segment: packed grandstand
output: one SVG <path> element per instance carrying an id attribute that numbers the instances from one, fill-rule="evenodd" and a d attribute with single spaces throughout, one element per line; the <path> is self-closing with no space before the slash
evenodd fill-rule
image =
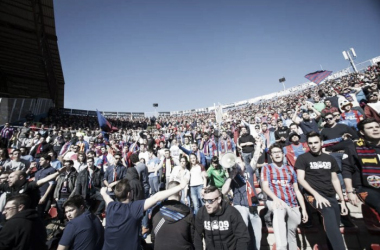
<path id="1" fill-rule="evenodd" d="M 379 197 L 379 171 L 376 149 L 370 152 L 370 147 L 357 149 L 367 140 L 380 143 L 380 104 L 379 99 L 380 63 L 373 63 L 364 70 L 329 79 L 318 85 L 309 83 L 286 92 L 229 105 L 219 106 L 185 112 L 165 112 L 157 116 L 146 117 L 143 113 L 132 113 L 102 112 L 110 125 L 100 124 L 102 115 L 92 111 L 51 108 L 47 116 L 40 118 L 29 116 L 22 127 L 7 123 L 1 130 L 0 169 L 0 209 L 3 213 L 2 222 L 9 217 L 11 195 L 18 193 L 28 193 L 32 207 L 47 226 L 49 249 L 73 243 L 63 230 L 69 221 L 74 221 L 67 209 L 76 204 L 72 199 L 83 199 L 85 205 L 107 229 L 107 217 L 113 215 L 110 199 L 120 199 L 118 183 L 125 179 L 130 182 L 128 190 L 134 190 L 132 201 L 151 199 L 164 190 L 169 191 L 173 181 L 188 183 L 178 200 L 189 209 L 178 212 L 183 217 L 188 215 L 198 221 L 211 203 L 204 197 L 214 190 L 208 186 L 216 186 L 223 194 L 223 201 L 238 208 L 243 205 L 236 201 L 237 197 L 247 200 L 246 196 L 239 196 L 240 189 L 229 182 L 236 177 L 227 169 L 251 169 L 252 184 L 257 202 L 249 202 L 244 206 L 257 207 L 251 211 L 259 220 L 250 219 L 255 241 L 251 247 L 266 249 L 278 243 L 277 210 L 267 206 L 274 200 L 269 193 L 275 193 L 282 188 L 267 182 L 275 175 L 271 167 L 278 163 L 274 150 L 279 149 L 284 155 L 280 163 L 291 168 L 302 169 L 302 164 L 296 159 L 316 149 L 310 143 L 310 133 L 319 133 L 323 142 L 321 152 L 332 157 L 338 168 L 339 187 L 334 186 L 333 199 L 343 207 L 348 203 L 352 214 L 346 215 L 343 210 L 338 229 L 344 240 L 345 249 L 361 249 L 379 241 L 366 232 L 379 233 L 379 199 L 374 197 Z M 338 249 L 339 240 L 331 238 L 325 222 L 327 238 L 319 233 L 323 230 L 319 209 L 315 209 L 312 201 L 304 210 L 304 201 L 298 201 L 302 208 L 303 220 L 295 225 L 298 247 L 304 249 L 312 248 L 315 244 L 322 250 L 324 245 Z M 146 213 L 138 215 L 143 225 L 135 227 L 141 237 L 137 247 L 149 248 L 149 241 L 158 249 L 165 249 L 167 236 L 157 235 L 156 209 L 147 209 Z M 360 158 L 364 149 L 375 155 L 375 159 L 368 159 L 370 175 L 360 172 L 365 166 L 353 161 Z M 359 196 L 362 186 L 371 191 L 372 200 L 363 198 L 364 221 L 354 190 Z M 190 238 L 189 249 L 199 249 L 199 227 L 194 226 L 190 236 L 182 235 Z M 107 233 L 92 243 L 92 247 L 73 249 L 100 249 L 108 244 Z M 373 134 L 366 134 L 366 125 L 376 123 Z M 9 236 L 1 237 L 0 244 L 14 244 Z M 278 198 L 290 199 L 288 190 Z M 360 180 L 363 175 L 368 176 L 365 182 Z M 226 163 L 226 159 L 234 162 L 231 166 Z M 306 195 L 312 193 L 307 188 Z M 346 237 L 351 234 L 358 237 Z M 358 158 L 352 158 L 356 153 Z"/>

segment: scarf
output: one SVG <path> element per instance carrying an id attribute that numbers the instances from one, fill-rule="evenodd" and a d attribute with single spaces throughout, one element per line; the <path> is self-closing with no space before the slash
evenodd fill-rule
<path id="1" fill-rule="evenodd" d="M 355 147 L 359 160 L 361 164 L 361 169 L 360 173 L 362 180 L 363 186 L 379 189 L 380 188 L 380 184 L 379 180 L 380 178 L 379 174 L 380 170 L 380 162 L 377 154 L 375 149 L 366 144 L 364 140 L 361 139 L 355 143 Z"/>
<path id="2" fill-rule="evenodd" d="M 163 161 L 162 172 L 161 178 L 161 182 L 166 182 L 166 159 L 167 161 L 166 157 Z M 170 159 L 170 163 L 172 167 L 171 170 L 172 172 L 174 165 L 175 167 L 172 157 L 168 158 Z"/>

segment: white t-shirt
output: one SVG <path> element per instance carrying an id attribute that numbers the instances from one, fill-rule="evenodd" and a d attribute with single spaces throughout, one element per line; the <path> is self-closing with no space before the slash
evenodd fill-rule
<path id="1" fill-rule="evenodd" d="M 181 166 L 175 166 L 172 171 L 170 176 L 170 180 L 172 181 L 176 181 L 181 182 L 181 181 L 184 177 L 189 180 L 190 180 L 190 171 L 188 169 L 184 169 L 181 176 L 180 172 L 182 168 Z"/>
<path id="2" fill-rule="evenodd" d="M 191 167 L 190 172 L 190 186 L 195 186 L 202 185 L 204 184 L 203 179 L 203 172 L 205 171 L 204 167 L 198 164 L 196 165 Z"/>

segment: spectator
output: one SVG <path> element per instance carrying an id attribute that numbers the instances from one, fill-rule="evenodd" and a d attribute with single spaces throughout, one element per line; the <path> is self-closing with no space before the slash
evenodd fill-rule
<path id="1" fill-rule="evenodd" d="M 179 192 L 169 196 L 167 200 L 154 208 L 152 212 L 152 230 L 151 239 L 154 245 L 154 250 L 161 250 L 182 248 L 187 249 L 194 249 L 193 241 L 194 235 L 194 218 L 189 207 L 180 202 L 183 190 L 179 191 Z M 180 183 L 176 181 L 170 181 L 168 185 L 169 190 L 172 188 L 180 185 Z M 180 160 L 186 159 L 184 157 Z"/>
<path id="2" fill-rule="evenodd" d="M 96 250 L 101 250 L 103 246 L 104 240 L 104 231 L 103 227 L 97 217 L 85 209 L 85 202 L 82 196 L 76 195 L 67 200 L 63 205 L 67 218 L 69 221 L 65 227 L 65 229 L 59 243 L 57 250 L 63 250 L 72 249 L 85 250 L 89 249 Z"/>
<path id="3" fill-rule="evenodd" d="M 155 205 L 159 201 L 161 201 L 180 191 L 187 185 L 187 181 L 182 182 L 180 185 L 164 191 L 159 192 L 147 199 L 135 201 L 130 201 L 129 199 L 131 188 L 127 179 L 122 179 L 115 187 L 115 196 L 119 202 L 115 202 L 107 193 L 107 187 L 102 188 L 101 193 L 106 203 L 107 209 L 106 208 L 107 220 L 105 231 L 105 236 L 103 250 L 113 250 L 118 248 L 121 246 L 128 246 L 128 249 L 133 250 L 137 250 L 141 249 L 139 238 L 139 229 L 144 212 Z"/>
<path id="4" fill-rule="evenodd" d="M 195 220 L 195 229 L 194 244 L 196 250 L 204 250 L 203 242 L 203 238 L 206 245 L 206 249 L 216 250 L 217 249 L 234 249 L 239 250 L 248 249 L 248 244 L 250 239 L 247 227 L 244 222 L 237 209 L 225 203 L 219 190 L 215 186 L 210 186 L 205 189 L 204 199 L 205 204 L 198 213 Z"/>
<path id="5" fill-rule="evenodd" d="M 47 249 L 46 243 L 47 236 L 45 228 L 35 209 L 31 205 L 30 198 L 25 194 L 19 194 L 10 198 L 5 205 L 3 212 L 7 221 L 0 232 L 0 249 L 40 249 L 42 250 Z"/>

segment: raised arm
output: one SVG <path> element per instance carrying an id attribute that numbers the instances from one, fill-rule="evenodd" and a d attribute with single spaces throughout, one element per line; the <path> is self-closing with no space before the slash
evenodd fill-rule
<path id="1" fill-rule="evenodd" d="M 297 105 L 296 108 L 292 118 L 292 120 L 295 124 L 299 125 L 300 123 L 297 119 L 297 117 L 299 109 Z"/>
<path id="2" fill-rule="evenodd" d="M 56 172 L 47 176 L 44 178 L 40 180 L 39 180 L 36 182 L 37 186 L 40 186 L 50 181 L 51 180 L 52 180 L 59 176 L 59 174 L 64 172 L 65 170 L 66 172 L 66 168 L 64 167 L 60 169 Z"/>
<path id="3" fill-rule="evenodd" d="M 152 196 L 145 200 L 144 207 L 144 211 L 148 210 L 150 208 L 155 205 L 159 201 L 161 201 L 178 192 L 185 188 L 188 182 L 188 181 L 186 178 L 182 179 L 182 180 L 180 185 L 167 190 L 162 191 L 158 192 Z"/>

